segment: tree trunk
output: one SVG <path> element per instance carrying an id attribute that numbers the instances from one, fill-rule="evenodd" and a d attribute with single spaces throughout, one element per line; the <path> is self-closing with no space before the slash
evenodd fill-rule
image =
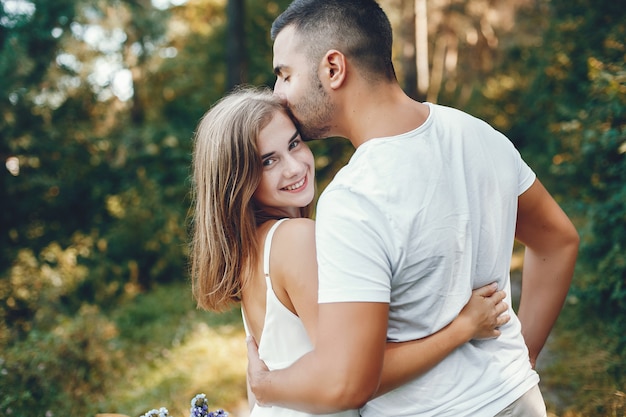
<path id="1" fill-rule="evenodd" d="M 226 87 L 228 92 L 234 87 L 247 81 L 247 67 L 245 47 L 244 12 L 244 0 L 228 0 L 227 9 L 227 17 L 228 21 L 227 32 L 227 83 Z"/>
<path id="2" fill-rule="evenodd" d="M 417 81 L 418 91 L 421 96 L 426 96 L 429 88 L 430 79 L 429 70 L 428 47 L 428 29 L 427 6 L 427 0 L 415 0 L 415 25 Z"/>
<path id="3" fill-rule="evenodd" d="M 415 32 L 415 26 L 416 22 L 415 17 L 415 0 L 401 0 L 397 7 L 401 10 L 400 19 L 398 26 L 398 37 L 400 42 L 395 44 L 400 46 L 397 55 L 402 73 L 401 83 L 406 94 L 415 99 L 421 101 L 424 97 L 418 95 L 417 88 L 416 52 L 415 43 L 416 39 Z"/>

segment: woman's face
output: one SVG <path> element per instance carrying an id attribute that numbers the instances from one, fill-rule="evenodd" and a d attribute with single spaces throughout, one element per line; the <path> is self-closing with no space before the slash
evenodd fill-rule
<path id="1" fill-rule="evenodd" d="M 277 111 L 267 126 L 261 130 L 257 142 L 257 146 L 262 159 L 263 170 L 261 180 L 254 194 L 255 201 L 267 211 L 273 213 L 278 211 L 292 217 L 299 217 L 299 209 L 309 204 L 313 201 L 315 191 L 314 182 L 314 160 L 312 152 L 302 140 L 296 128 L 290 118 L 283 111 Z"/>

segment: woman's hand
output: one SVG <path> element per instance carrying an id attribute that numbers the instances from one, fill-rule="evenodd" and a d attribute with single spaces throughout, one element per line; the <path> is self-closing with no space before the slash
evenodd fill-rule
<path id="1" fill-rule="evenodd" d="M 496 282 L 474 290 L 468 302 L 459 314 L 456 320 L 462 320 L 467 327 L 473 330 L 472 335 L 472 339 L 486 339 L 498 337 L 501 333 L 499 327 L 510 321 L 510 315 L 505 313 L 509 307 L 504 301 L 506 295 L 504 291 L 498 291 Z"/>

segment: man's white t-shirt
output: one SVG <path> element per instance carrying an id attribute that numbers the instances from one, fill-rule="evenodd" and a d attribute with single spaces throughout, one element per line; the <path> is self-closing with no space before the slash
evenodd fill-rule
<path id="1" fill-rule="evenodd" d="M 510 267 L 516 223 L 518 197 L 533 184 L 535 175 L 508 139 L 484 122 L 458 110 L 428 103 L 431 112 L 424 124 L 413 131 L 397 136 L 370 140 L 357 148 L 349 163 L 335 177 L 322 194 L 317 205 L 316 233 L 319 274 L 319 302 L 381 302 L 390 304 L 387 340 L 400 342 L 424 337 L 441 329 L 455 318 L 469 299 L 472 290 L 495 281 L 507 294 L 507 304 L 511 306 Z M 501 328 L 502 334 L 496 339 L 470 342 L 460 347 L 426 374 L 399 388 L 369 402 L 361 411 L 362 416 L 487 416 L 496 414 L 538 383 L 539 377 L 531 368 L 519 321 L 510 308 L 511 321 Z"/>

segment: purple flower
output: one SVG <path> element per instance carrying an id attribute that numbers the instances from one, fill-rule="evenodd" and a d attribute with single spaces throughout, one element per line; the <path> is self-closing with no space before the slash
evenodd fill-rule
<path id="1" fill-rule="evenodd" d="M 198 394 L 191 400 L 190 417 L 228 417 L 228 413 L 221 409 L 211 412 L 208 409 L 208 402 L 205 394 Z M 162 407 L 159 409 L 154 409 L 149 411 L 140 417 L 170 417 L 166 408 Z"/>
<path id="2" fill-rule="evenodd" d="M 164 407 L 159 408 L 161 409 L 153 409 L 149 411 L 140 417 L 169 417 L 169 415 L 168 410 Z"/>
<path id="3" fill-rule="evenodd" d="M 229 415 L 223 411 L 225 410 L 220 409 L 216 411 L 212 412 L 208 412 L 208 402 L 206 398 L 206 395 L 202 393 L 203 394 L 198 394 L 191 400 L 190 417 L 226 417 Z"/>

